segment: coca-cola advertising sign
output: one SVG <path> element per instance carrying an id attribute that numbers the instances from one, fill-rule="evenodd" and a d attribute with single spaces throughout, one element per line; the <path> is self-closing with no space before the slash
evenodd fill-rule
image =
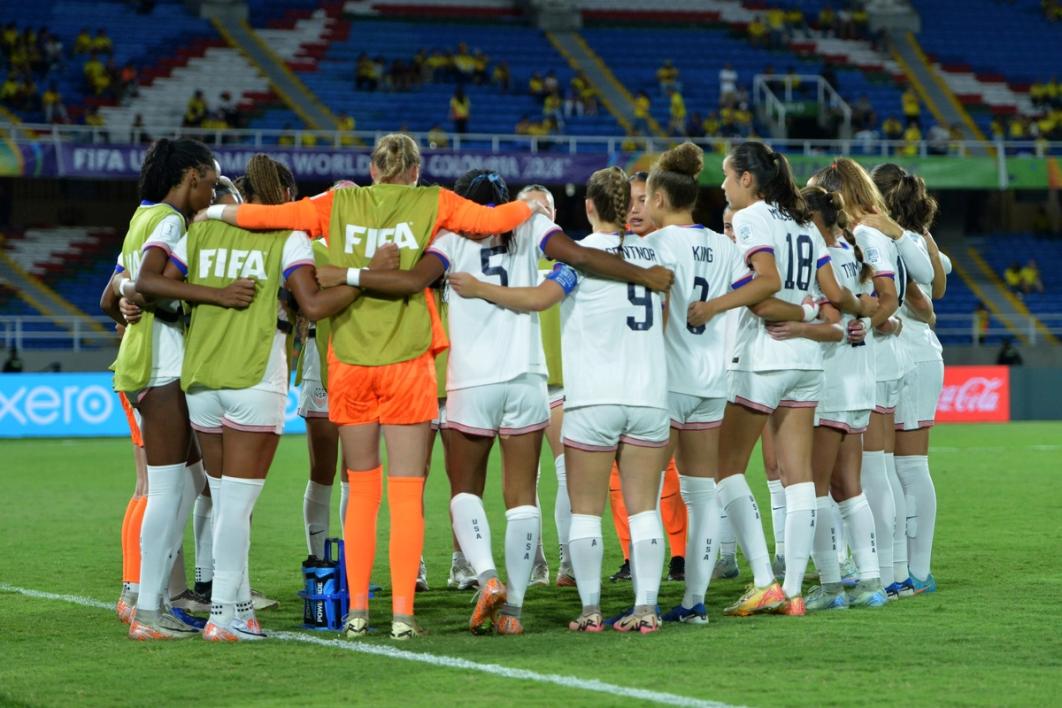
<path id="1" fill-rule="evenodd" d="M 945 366 L 943 387 L 937 405 L 936 422 L 1005 422 L 1010 420 L 1010 386 L 1009 366 Z"/>

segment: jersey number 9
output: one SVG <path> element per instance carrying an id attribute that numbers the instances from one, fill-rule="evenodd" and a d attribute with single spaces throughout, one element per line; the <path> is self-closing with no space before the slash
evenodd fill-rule
<path id="1" fill-rule="evenodd" d="M 640 321 L 633 315 L 627 317 L 627 325 L 631 330 L 638 331 L 644 331 L 652 328 L 654 321 L 653 304 L 652 295 L 647 288 L 628 283 L 628 300 L 632 305 L 644 308 L 644 320 Z"/>

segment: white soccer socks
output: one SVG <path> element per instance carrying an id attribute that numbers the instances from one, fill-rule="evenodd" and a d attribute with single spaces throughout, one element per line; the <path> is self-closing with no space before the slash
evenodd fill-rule
<path id="1" fill-rule="evenodd" d="M 852 555 L 861 581 L 881 578 L 876 538 L 876 522 L 865 494 L 863 493 L 837 504 L 848 531 Z"/>
<path id="2" fill-rule="evenodd" d="M 490 529 L 482 499 L 475 495 L 463 492 L 456 495 L 451 499 L 450 507 L 454 532 L 465 558 L 480 578 L 481 588 L 486 580 L 497 575 L 492 553 Z"/>
<path id="3" fill-rule="evenodd" d="M 212 591 L 210 620 L 216 624 L 221 624 L 235 617 L 237 601 L 249 601 L 249 586 L 247 582 L 247 568 L 250 543 L 251 515 L 255 504 L 264 486 L 265 479 L 251 479 L 223 476 L 220 481 L 221 498 L 215 506 L 214 533 L 214 555 L 215 569 Z"/>
<path id="4" fill-rule="evenodd" d="M 184 462 L 178 464 L 159 466 L 147 465 L 148 488 L 147 499 L 141 529 L 141 566 L 140 591 L 137 602 L 137 609 L 144 611 L 159 611 L 164 586 L 168 581 L 173 559 L 173 543 L 179 509 L 187 475 Z"/>
<path id="5" fill-rule="evenodd" d="M 725 508 L 737 540 L 753 572 L 755 585 L 762 588 L 771 585 L 774 581 L 759 511 L 744 474 L 737 474 L 725 478 L 717 484 L 717 491 L 721 505 Z"/>
<path id="6" fill-rule="evenodd" d="M 816 498 L 817 510 L 813 549 L 812 554 L 822 585 L 841 583 L 840 568 L 837 558 L 837 549 L 838 541 L 841 535 L 834 519 L 832 502 L 829 496 L 825 496 Z"/>
<path id="7" fill-rule="evenodd" d="M 584 610 L 593 609 L 600 610 L 601 582 L 601 571 L 603 556 L 602 521 L 599 516 L 572 513 L 570 518 L 569 555 L 575 576 L 578 590 Z"/>
<path id="8" fill-rule="evenodd" d="M 631 537 L 631 572 L 635 590 L 635 607 L 647 606 L 656 607 L 661 580 L 665 554 L 663 529 L 658 511 L 654 509 L 629 516 L 628 520 Z"/>
<path id="9" fill-rule="evenodd" d="M 894 580 L 900 582 L 906 580 L 909 576 L 907 552 L 907 521 L 908 513 L 904 491 L 896 472 L 894 453 L 886 453 L 885 457 L 887 473 L 889 477 L 890 488 L 893 494 L 895 510 L 895 521 L 893 529 L 893 558 Z"/>
<path id="10" fill-rule="evenodd" d="M 555 503 L 554 516 L 559 542 L 560 564 L 570 566 L 571 562 L 568 545 L 572 520 L 572 515 L 566 480 L 566 471 L 564 454 L 555 457 L 555 467 L 557 479 L 557 490 Z"/>
<path id="11" fill-rule="evenodd" d="M 899 456 L 895 458 L 897 475 L 904 490 L 907 506 L 908 523 L 907 528 L 910 572 L 913 577 L 924 582 L 931 573 L 931 561 L 937 506 L 935 487 L 931 477 L 927 456 Z"/>
<path id="12" fill-rule="evenodd" d="M 505 557 L 507 580 L 507 605 L 516 608 L 522 607 L 534 563 L 539 542 L 539 531 L 541 523 L 541 513 L 537 506 L 518 506 L 506 511 Z"/>
<path id="13" fill-rule="evenodd" d="M 787 512 L 787 498 L 785 488 L 780 480 L 767 480 L 767 485 L 770 495 L 772 528 L 774 543 L 774 557 L 785 557 L 785 528 Z"/>
<path id="14" fill-rule="evenodd" d="M 304 524 L 308 553 L 319 558 L 323 558 L 325 543 L 330 527 L 330 508 L 333 486 L 320 484 L 309 480 L 305 491 L 303 508 Z"/>
<path id="15" fill-rule="evenodd" d="M 864 493 L 872 511 L 875 524 L 875 534 L 881 583 L 886 588 L 894 582 L 893 551 L 892 541 L 894 534 L 896 514 L 895 503 L 888 477 L 884 451 L 865 452 L 863 452 L 861 481 Z M 854 544 L 859 542 L 853 538 Z"/>
<path id="16" fill-rule="evenodd" d="M 816 500 L 814 484 L 810 481 L 788 485 L 785 489 L 786 504 L 785 531 L 785 551 L 786 571 L 782 589 L 789 598 L 800 596 L 802 592 L 802 584 L 813 545 L 816 521 Z"/>
<path id="17" fill-rule="evenodd" d="M 685 589 L 682 606 L 689 609 L 703 603 L 719 552 L 720 508 L 717 499 L 716 482 L 711 478 L 694 477 L 682 475 L 680 479 L 681 494 L 686 505 L 688 518 L 685 560 Z"/>

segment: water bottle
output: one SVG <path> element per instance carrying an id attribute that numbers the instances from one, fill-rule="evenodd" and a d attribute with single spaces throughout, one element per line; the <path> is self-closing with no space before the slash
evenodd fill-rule
<path id="1" fill-rule="evenodd" d="M 314 626 L 314 621 L 313 602 L 309 596 L 315 593 L 315 575 L 316 567 L 319 562 L 317 558 L 311 555 L 302 564 L 302 574 L 304 582 L 304 614 L 303 621 L 305 626 Z"/>

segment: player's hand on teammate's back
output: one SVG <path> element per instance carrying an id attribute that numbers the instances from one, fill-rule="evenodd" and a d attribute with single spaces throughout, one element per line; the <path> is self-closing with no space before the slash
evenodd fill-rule
<path id="1" fill-rule="evenodd" d="M 646 269 L 643 285 L 653 291 L 660 292 L 665 292 L 669 291 L 674 280 L 674 272 L 662 266 L 657 265 Z"/>
<path id="2" fill-rule="evenodd" d="M 776 340 L 782 341 L 795 338 L 802 336 L 804 323 L 791 321 L 782 321 L 778 322 L 769 322 L 765 324 L 769 335 Z"/>
<path id="3" fill-rule="evenodd" d="M 119 301 L 119 308 L 123 317 L 127 324 L 133 324 L 139 321 L 142 316 L 142 309 L 123 296 Z"/>
<path id="4" fill-rule="evenodd" d="M 256 281 L 248 278 L 242 278 L 234 281 L 224 288 L 218 290 L 218 300 L 216 304 L 222 307 L 236 309 L 240 310 L 245 309 L 250 305 L 254 298 L 256 290 Z"/>
<path id="5" fill-rule="evenodd" d="M 455 293 L 464 298 L 477 298 L 479 293 L 478 286 L 481 282 L 469 273 L 452 273 L 447 278 L 448 283 Z"/>
<path id="6" fill-rule="evenodd" d="M 377 247 L 372 258 L 369 263 L 368 268 L 372 270 L 392 270 L 400 268 L 400 259 L 398 246 L 392 243 L 386 243 Z"/>
<path id="7" fill-rule="evenodd" d="M 694 327 L 700 326 L 706 323 L 714 317 L 717 313 L 714 306 L 710 300 L 705 302 L 695 302 L 690 304 L 687 311 L 687 325 Z"/>

